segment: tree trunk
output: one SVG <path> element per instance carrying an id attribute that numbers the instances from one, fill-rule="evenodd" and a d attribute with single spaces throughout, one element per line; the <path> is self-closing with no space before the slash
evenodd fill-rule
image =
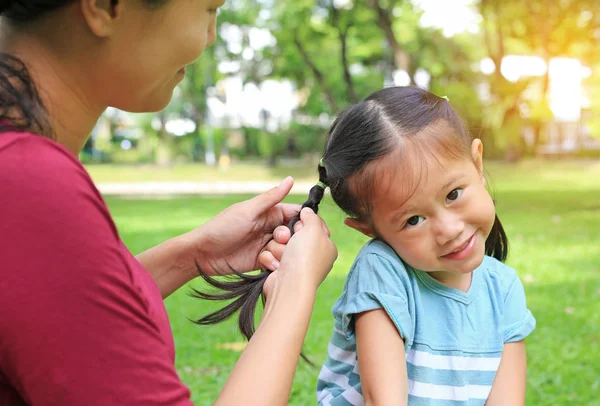
<path id="1" fill-rule="evenodd" d="M 155 157 L 157 166 L 168 166 L 170 162 L 170 156 L 169 135 L 166 129 L 166 118 L 164 112 L 160 112 L 158 115 L 160 122 L 161 127 L 158 132 L 158 145 Z"/>
<path id="2" fill-rule="evenodd" d="M 369 0 L 368 3 L 376 12 L 379 26 L 383 31 L 389 46 L 392 50 L 394 63 L 395 68 L 401 70 L 408 72 L 410 71 L 410 57 L 402 48 L 397 40 L 393 31 L 392 20 L 389 11 L 384 9 L 379 2 L 379 0 Z"/>
<path id="3" fill-rule="evenodd" d="M 333 93 L 330 88 L 327 84 L 325 78 L 323 74 L 314 63 L 311 59 L 298 37 L 298 33 L 295 31 L 294 39 L 294 43 L 296 47 L 301 55 L 304 61 L 309 68 L 313 74 L 317 82 L 320 86 L 323 91 L 333 113 L 337 113 L 339 110 L 336 102 Z"/>
<path id="4" fill-rule="evenodd" d="M 353 81 L 349 70 L 347 52 L 347 35 L 349 27 L 347 27 L 342 32 L 341 28 L 339 34 L 340 39 L 341 51 L 341 57 L 345 83 L 347 88 L 347 97 L 351 103 L 358 103 L 358 97 L 356 93 Z"/>
<path id="5" fill-rule="evenodd" d="M 354 84 L 349 69 L 347 46 L 347 34 L 352 24 L 348 23 L 343 27 L 340 18 L 340 12 L 335 6 L 333 0 L 330 5 L 330 11 L 332 16 L 333 24 L 337 30 L 340 43 L 341 57 L 341 63 L 343 71 L 344 79 L 346 86 L 346 90 L 348 101 L 352 103 L 358 103 L 358 97 L 355 90 Z"/>

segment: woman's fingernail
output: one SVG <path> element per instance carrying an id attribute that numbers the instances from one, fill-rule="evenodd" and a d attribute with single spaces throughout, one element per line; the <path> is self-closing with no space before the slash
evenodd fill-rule
<path id="1" fill-rule="evenodd" d="M 279 188 L 283 188 L 285 184 L 287 184 L 292 178 L 293 177 L 289 176 L 287 177 L 279 184 Z"/>
<path id="2" fill-rule="evenodd" d="M 274 235 L 275 240 L 277 240 L 281 239 L 282 235 L 283 234 L 279 231 L 277 232 L 275 232 Z"/>
<path id="3" fill-rule="evenodd" d="M 280 264 L 277 260 L 273 260 L 272 265 L 273 270 L 278 270 Z"/>

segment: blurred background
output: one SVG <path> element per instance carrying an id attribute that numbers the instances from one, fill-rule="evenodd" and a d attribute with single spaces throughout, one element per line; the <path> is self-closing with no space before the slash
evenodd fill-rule
<path id="1" fill-rule="evenodd" d="M 289 201 L 301 203 L 317 177 L 316 169 L 328 127 L 338 112 L 386 85 L 416 85 L 446 97 L 466 121 L 473 135 L 483 139 L 491 190 L 512 245 L 508 264 L 516 268 L 525 286 L 529 305 L 539 325 L 528 341 L 529 369 L 527 405 L 600 405 L 600 2 L 591 0 L 229 0 L 219 14 L 219 39 L 187 72 L 167 109 L 157 114 L 131 114 L 108 108 L 89 138 L 81 158 L 107 200 L 125 242 L 134 254 L 197 226 L 230 205 L 267 189 L 291 174 L 297 181 Z M 212 404 L 244 345 L 233 322 L 210 328 L 196 326 L 189 321 L 217 308 L 189 297 L 190 289 L 186 286 L 167 300 L 178 352 L 177 367 L 198 405 Z M 330 277 L 322 285 L 304 350 L 318 366 L 324 361 L 333 322 L 330 309 L 341 291 L 346 273 L 365 238 L 344 228 L 343 215 L 326 196 L 321 212 L 341 253 Z M 314 405 L 317 371 L 302 363 L 298 369 L 290 405 Z M 257 388 L 269 384 L 269 377 L 257 377 Z"/>
<path id="2" fill-rule="evenodd" d="M 325 130 L 339 111 L 387 85 L 416 85 L 448 98 L 467 121 L 473 133 L 485 140 L 487 157 L 514 161 L 527 157 L 600 157 L 600 5 L 595 0 L 362 0 L 296 0 L 292 2 L 269 0 L 229 0 L 219 16 L 219 40 L 194 64 L 189 67 L 185 79 L 176 90 L 171 104 L 162 113 L 135 115 L 109 108 L 97 125 L 81 159 L 88 163 L 150 163 L 165 165 L 186 162 L 200 162 L 212 166 L 258 159 L 273 167 L 284 158 L 301 158 L 320 153 Z"/>

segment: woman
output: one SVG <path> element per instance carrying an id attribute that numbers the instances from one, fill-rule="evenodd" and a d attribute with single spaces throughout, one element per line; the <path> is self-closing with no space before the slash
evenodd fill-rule
<path id="1" fill-rule="evenodd" d="M 180 381 L 174 367 L 174 344 L 162 299 L 202 272 L 246 271 L 264 267 L 274 271 L 263 288 L 268 299 L 262 320 L 216 402 L 223 405 L 259 405 L 286 404 L 318 286 L 331 268 L 337 252 L 321 219 L 308 209 L 303 210 L 293 238 L 283 225 L 295 215 L 299 206 L 280 204 L 294 183 L 289 177 L 279 186 L 251 200 L 234 205 L 200 227 L 134 257 L 122 244 L 108 209 L 77 156 L 100 114 L 110 105 L 128 111 L 158 111 L 166 105 L 186 69 L 215 39 L 216 11 L 223 0 L 0 0 L 0 259 L 0 405 L 190 405 L 189 392 Z M 257 379 L 268 384 L 256 386 Z"/>

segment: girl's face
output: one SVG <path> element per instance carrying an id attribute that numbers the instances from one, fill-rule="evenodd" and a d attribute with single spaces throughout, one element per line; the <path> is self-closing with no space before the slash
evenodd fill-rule
<path id="1" fill-rule="evenodd" d="M 95 68 L 97 80 L 95 86 L 97 94 L 102 95 L 106 104 L 125 110 L 135 112 L 160 110 L 168 104 L 175 86 L 184 78 L 185 67 L 197 59 L 207 47 L 213 43 L 216 37 L 216 11 L 226 0 L 169 0 L 157 7 L 150 7 L 141 0 L 119 0 L 117 7 L 117 15 L 114 20 L 113 33 L 103 47 L 103 55 L 97 55 L 98 59 L 102 59 L 102 72 Z"/>
<path id="2" fill-rule="evenodd" d="M 485 242 L 491 230 L 495 217 L 494 204 L 485 187 L 482 162 L 482 142 L 476 138 L 471 145 L 471 157 L 459 158 L 447 158 L 435 153 L 423 153 L 416 150 L 407 154 L 414 157 L 409 171 L 405 170 L 406 165 L 396 163 L 389 166 L 395 169 L 385 174 L 387 178 L 377 186 L 371 209 L 370 225 L 347 219 L 347 224 L 372 237 L 377 236 L 389 244 L 406 263 L 415 268 L 429 273 L 442 282 L 468 274 L 481 264 L 485 253 Z"/>

